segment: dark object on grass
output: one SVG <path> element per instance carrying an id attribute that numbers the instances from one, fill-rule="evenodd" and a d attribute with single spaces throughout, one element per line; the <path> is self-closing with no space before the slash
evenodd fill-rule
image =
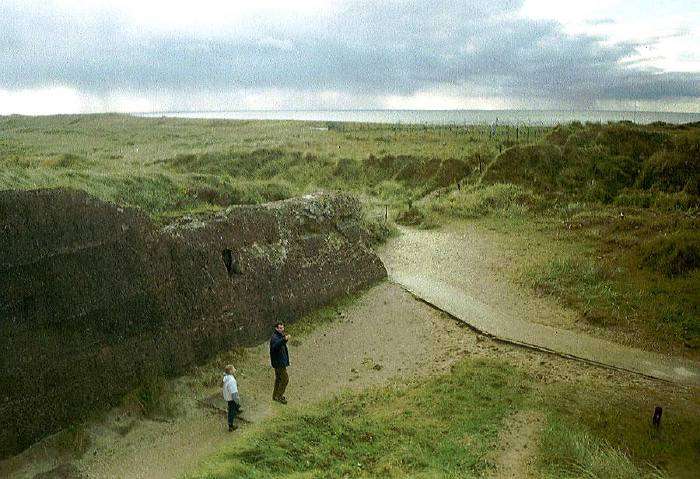
<path id="1" fill-rule="evenodd" d="M 654 412 L 652 420 L 652 424 L 658 429 L 660 427 L 662 414 L 662 407 L 658 406 L 656 406 Z"/>

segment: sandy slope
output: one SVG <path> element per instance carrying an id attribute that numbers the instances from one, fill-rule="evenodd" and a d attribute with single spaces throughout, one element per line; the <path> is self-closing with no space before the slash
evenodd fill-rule
<path id="1" fill-rule="evenodd" d="M 292 339 L 290 347 L 290 383 L 287 394 L 291 407 L 329 397 L 341 390 L 355 390 L 404 378 L 431 374 L 446 368 L 474 343 L 473 336 L 465 334 L 459 325 L 428 306 L 418 302 L 396 285 L 384 283 L 373 288 L 339 314 L 336 321 L 322 326 L 305 337 Z M 224 418 L 198 405 L 196 400 L 210 393 L 218 394 L 218 387 L 205 392 L 188 387 L 188 377 L 172 382 L 183 405 L 181 412 L 169 422 L 137 421 L 126 434 L 119 434 L 125 422 L 119 411 L 113 411 L 108 422 L 90 427 L 93 445 L 81 459 L 74 462 L 87 477 L 154 478 L 176 477 L 232 437 L 226 430 Z M 270 397 L 273 378 L 266 344 L 250 350 L 244 363 L 238 364 L 240 389 L 244 402 L 244 418 L 254 422 L 262 420 L 284 406 L 272 402 Z M 31 477 L 40 470 L 45 470 L 70 458 L 58 457 L 46 441 L 0 467 L 0 475 L 11 474 L 16 477 Z"/>

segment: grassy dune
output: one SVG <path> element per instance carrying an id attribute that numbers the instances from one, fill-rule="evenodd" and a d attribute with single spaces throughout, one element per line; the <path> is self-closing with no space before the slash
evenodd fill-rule
<path id="1" fill-rule="evenodd" d="M 327 123 L 160 119 L 137 118 L 120 115 L 86 115 L 51 117 L 0 117 L 0 188 L 26 188 L 70 186 L 86 190 L 104 199 L 142 208 L 158 219 L 193 211 L 217 209 L 233 203 L 255 203 L 283 198 L 320 189 L 347 189 L 392 204 L 421 196 L 434 188 L 447 185 L 468 174 L 479 160 L 483 162 L 512 140 L 490 138 L 488 128 L 424 127 Z M 520 133 L 521 138 L 535 139 L 543 130 L 528 129 Z"/>
<path id="2" fill-rule="evenodd" d="M 698 215 L 700 179 L 700 125 L 569 124 L 553 128 L 523 127 L 384 125 L 322 122 L 149 119 L 118 115 L 57 116 L 53 117 L 0 117 L 0 189 L 72 186 L 118 204 L 140 207 L 162 223 L 185 214 L 205 213 L 234 204 L 256 203 L 286 198 L 320 189 L 346 189 L 362 197 L 376 220 L 387 206 L 394 221 L 429 229 L 454 218 L 493 223 L 521 254 L 512 269 L 519 272 L 516 279 L 575 308 L 591 325 L 614 329 L 650 347 L 700 357 L 700 272 L 700 239 Z M 532 248 L 536 242 L 546 244 L 546 248 Z"/>
<path id="3" fill-rule="evenodd" d="M 344 189 L 361 196 L 375 220 L 388 206 L 391 221 L 432 229 L 447 221 L 478 221 L 500 234 L 514 261 L 507 269 L 512 278 L 579 311 L 582 321 L 620 335 L 629 344 L 700 358 L 700 223 L 700 125 L 571 124 L 550 128 L 431 127 L 310 122 L 148 119 L 117 115 L 39 117 L 0 117 L 0 188 L 74 187 L 119 204 L 141 208 L 162 224 L 182 215 L 203 214 L 235 204 L 260 203 L 323 189 Z M 402 388 L 384 388 L 289 412 L 260 428 L 252 429 L 196 472 L 195 477 L 476 477 L 490 471 L 489 451 L 494 448 L 505 417 L 519 411 L 538 410 L 547 420 L 538 438 L 536 467 L 543 477 L 664 477 L 663 469 L 678 478 L 697 467 L 698 407 L 655 392 L 599 382 L 556 386 L 498 361 L 465 361 L 448 374 Z M 657 400 L 672 409 L 674 420 L 666 423 L 662 440 L 651 433 L 644 412 Z M 160 382 L 136 392 L 132 401 L 145 411 L 162 406 Z M 80 431 L 75 431 L 70 442 L 82 442 Z"/>

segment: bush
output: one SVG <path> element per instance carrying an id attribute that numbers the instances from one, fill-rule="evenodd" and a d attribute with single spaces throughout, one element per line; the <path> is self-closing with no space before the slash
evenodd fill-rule
<path id="1" fill-rule="evenodd" d="M 398 233 L 396 226 L 392 223 L 386 223 L 382 217 L 377 217 L 373 218 L 365 218 L 363 222 L 363 226 L 368 235 L 370 244 L 374 246 L 375 245 L 382 244 L 392 237 L 396 236 Z"/>
<path id="2" fill-rule="evenodd" d="M 434 220 L 423 208 L 412 205 L 411 207 L 399 213 L 396 219 L 396 223 L 407 226 L 413 226 L 425 229 L 435 228 L 437 224 Z"/>
<path id="3" fill-rule="evenodd" d="M 646 189 L 654 188 L 662 191 L 675 192 L 683 191 L 694 196 L 700 194 L 700 154 L 685 154 L 679 151 L 660 151 L 648 158 L 644 163 L 637 182 L 639 187 Z"/>
<path id="4" fill-rule="evenodd" d="M 680 276 L 700 267 L 700 233 L 692 232 L 679 232 L 666 236 L 661 236 L 647 242 L 641 246 L 640 255 L 642 259 L 642 266 L 662 273 L 670 277 Z"/>
<path id="5" fill-rule="evenodd" d="M 530 210 L 541 205 L 541 199 L 527 189 L 511 184 L 496 184 L 487 186 L 454 191 L 447 195 L 435 199 L 431 205 L 434 210 L 444 214 L 465 218 L 478 218 L 493 214 L 504 216 L 519 216 L 525 214 Z"/>

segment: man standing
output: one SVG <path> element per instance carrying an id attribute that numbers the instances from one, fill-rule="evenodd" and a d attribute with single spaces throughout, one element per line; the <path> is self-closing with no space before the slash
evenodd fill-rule
<path id="1" fill-rule="evenodd" d="M 228 428 L 229 432 L 233 431 L 237 427 L 233 424 L 237 413 L 240 411 L 240 399 L 238 391 L 237 382 L 233 375 L 236 371 L 233 365 L 227 365 L 225 368 L 225 374 L 223 378 L 223 395 L 224 399 L 227 403 L 228 409 Z"/>
<path id="2" fill-rule="evenodd" d="M 275 371 L 275 381 L 273 395 L 273 400 L 286 405 L 287 399 L 283 396 L 288 383 L 288 375 L 286 369 L 289 365 L 289 357 L 286 343 L 290 340 L 290 335 L 284 335 L 284 325 L 281 323 L 277 323 L 273 334 L 270 341 L 270 354 L 271 364 Z"/>

